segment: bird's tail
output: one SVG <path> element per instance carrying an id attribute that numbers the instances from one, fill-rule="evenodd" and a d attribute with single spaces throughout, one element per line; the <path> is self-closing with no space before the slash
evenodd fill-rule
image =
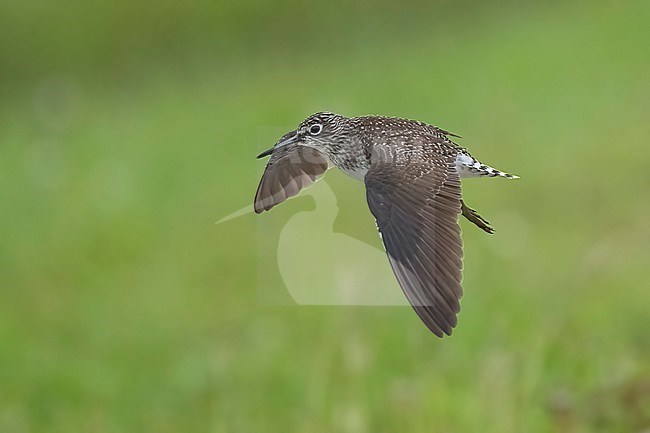
<path id="1" fill-rule="evenodd" d="M 519 176 L 501 171 L 484 164 L 477 160 L 471 157 L 463 155 L 457 159 L 457 167 L 461 177 L 502 177 L 510 179 L 518 179 Z"/>
<path id="2" fill-rule="evenodd" d="M 509 179 L 517 179 L 520 177 L 519 176 L 501 171 L 493 168 L 489 166 L 481 165 L 485 168 L 479 170 L 479 176 L 494 177 L 498 177 L 496 176 L 503 177 Z"/>

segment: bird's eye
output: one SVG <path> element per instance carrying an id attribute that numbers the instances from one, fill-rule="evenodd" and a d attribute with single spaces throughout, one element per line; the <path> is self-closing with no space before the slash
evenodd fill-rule
<path id="1" fill-rule="evenodd" d="M 320 124 L 313 124 L 309 129 L 309 133 L 314 136 L 320 134 L 322 130 L 322 125 Z"/>

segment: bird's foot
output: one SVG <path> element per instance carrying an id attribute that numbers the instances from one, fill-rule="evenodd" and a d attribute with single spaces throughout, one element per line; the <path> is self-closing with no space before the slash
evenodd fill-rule
<path id="1" fill-rule="evenodd" d="M 461 202 L 462 206 L 461 208 L 463 216 L 473 223 L 486 232 L 490 234 L 494 234 L 494 229 L 490 226 L 488 221 L 481 217 L 475 210 L 470 208 L 466 206 L 464 202 Z"/>

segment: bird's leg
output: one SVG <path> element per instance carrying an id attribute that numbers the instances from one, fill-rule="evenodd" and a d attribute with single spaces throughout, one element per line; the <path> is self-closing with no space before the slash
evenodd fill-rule
<path id="1" fill-rule="evenodd" d="M 462 215 L 470 221 L 486 232 L 490 234 L 494 234 L 494 230 L 489 224 L 489 222 L 482 218 L 475 210 L 470 208 L 461 200 L 461 205 Z"/>

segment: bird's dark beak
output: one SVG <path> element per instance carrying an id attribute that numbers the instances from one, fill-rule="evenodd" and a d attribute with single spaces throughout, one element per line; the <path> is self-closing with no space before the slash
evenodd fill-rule
<path id="1" fill-rule="evenodd" d="M 257 158 L 258 159 L 268 156 L 273 152 L 274 148 L 269 148 L 271 149 L 268 149 L 258 155 Z"/>
<path id="2" fill-rule="evenodd" d="M 286 134 L 271 148 L 263 152 L 256 157 L 259 159 L 271 155 L 277 148 L 292 144 L 297 141 L 297 131 L 295 130 Z"/>

